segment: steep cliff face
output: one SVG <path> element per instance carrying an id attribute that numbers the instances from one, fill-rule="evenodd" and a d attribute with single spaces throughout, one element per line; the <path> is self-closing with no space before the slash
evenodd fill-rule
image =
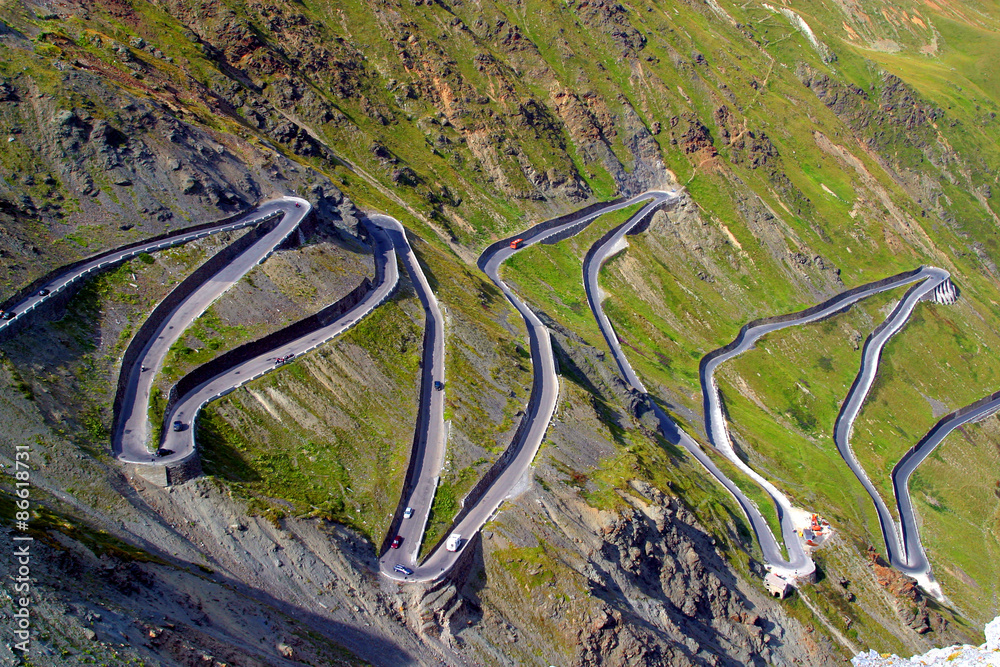
<path id="1" fill-rule="evenodd" d="M 43 79 L 36 73 L 47 65 L 31 54 L 20 54 L 15 47 L 11 49 L 26 66 L 5 81 L 8 99 L 0 103 L 0 119 L 8 133 L 3 158 L 10 175 L 0 186 L 6 223 L 0 241 L 0 252 L 5 259 L 0 276 L 8 295 L 49 268 L 107 248 L 158 235 L 170 229 L 219 218 L 244 210 L 290 185 L 321 181 L 334 190 L 328 180 L 315 173 L 308 174 L 280 156 L 270 156 L 236 136 L 220 134 L 178 119 L 146 97 L 111 86 L 98 70 L 64 68 Z"/>
<path id="2" fill-rule="evenodd" d="M 548 517 L 554 525 L 536 533 L 537 547 L 523 531 L 514 531 L 509 521 L 502 521 L 485 542 L 485 552 L 507 562 L 506 571 L 487 570 L 487 583 L 510 597 L 487 593 L 482 596 L 504 614 L 525 647 L 517 651 L 525 654 L 540 643 L 531 629 L 541 626 L 562 644 L 571 665 L 669 664 L 673 665 L 834 663 L 830 641 L 812 634 L 726 564 L 715 540 L 681 502 L 640 481 L 621 493 L 622 506 L 615 510 L 596 510 L 563 491 L 534 489 L 519 503 L 526 513 Z M 517 595 L 528 597 L 529 619 L 519 618 Z M 452 617 L 449 628 L 464 641 L 463 617 Z M 540 511 L 529 509 L 532 502 L 541 503 Z"/>

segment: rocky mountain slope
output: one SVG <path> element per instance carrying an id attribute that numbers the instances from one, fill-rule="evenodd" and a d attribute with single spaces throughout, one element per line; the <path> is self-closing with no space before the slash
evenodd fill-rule
<path id="1" fill-rule="evenodd" d="M 372 265 L 355 236 L 357 208 L 384 210 L 403 220 L 447 317 L 449 451 L 432 519 L 432 535 L 443 535 L 463 496 L 506 446 L 528 397 L 530 366 L 521 321 L 473 266 L 480 249 L 498 237 L 595 201 L 654 188 L 684 186 L 681 205 L 659 214 L 602 273 L 606 309 L 650 392 L 696 436 L 702 434 L 697 362 L 751 319 L 798 310 L 851 286 L 929 263 L 949 269 L 962 295 L 956 306 L 923 305 L 884 353 L 884 368 L 855 430 L 855 452 L 884 491 L 887 470 L 941 415 L 993 391 L 1000 364 L 996 182 L 999 90 L 992 72 L 1000 14 L 981 2 L 739 3 L 717 0 L 519 2 L 80 0 L 18 0 L 0 8 L 0 294 L 7 300 L 54 268 L 107 248 L 240 212 L 275 194 L 296 193 L 316 205 L 316 221 L 215 304 L 171 357 L 173 374 L 310 313 L 354 286 Z M 460 571 L 436 587 L 398 587 L 378 577 L 374 560 L 398 496 L 413 431 L 422 312 L 409 286 L 343 338 L 213 404 L 200 434 L 207 477 L 163 491 L 111 461 L 107 437 L 118 359 L 136 326 L 168 290 L 229 239 L 210 239 L 136 260 L 88 282 L 66 303 L 41 310 L 31 329 L 0 341 L 0 452 L 9 466 L 17 444 L 31 447 L 36 506 L 35 664 L 351 664 L 827 664 L 865 648 L 907 654 L 953 643 L 979 643 L 979 628 L 996 614 L 1000 463 L 995 418 L 952 437 L 914 478 L 914 499 L 944 601 L 931 599 L 880 560 L 881 537 L 861 487 L 842 469 L 829 438 L 837 408 L 857 368 L 858 346 L 898 294 L 766 341 L 721 373 L 720 384 L 741 453 L 801 506 L 830 518 L 837 535 L 816 554 L 821 580 L 780 603 L 765 596 L 758 552 L 739 509 L 700 468 L 657 436 L 645 405 L 622 388 L 589 315 L 578 272 L 587 243 L 613 224 L 602 218 L 582 238 L 529 249 L 504 271 L 554 332 L 561 377 L 560 405 L 530 480 L 486 529 Z"/>

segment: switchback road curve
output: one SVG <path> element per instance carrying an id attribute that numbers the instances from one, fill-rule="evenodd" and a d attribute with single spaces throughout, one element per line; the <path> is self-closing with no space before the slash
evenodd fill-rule
<path id="1" fill-rule="evenodd" d="M 917 280 L 921 281 L 909 290 L 886 319 L 866 341 L 862 353 L 861 368 L 843 404 L 835 424 L 834 440 L 840 454 L 867 491 L 875 506 L 888 555 L 893 567 L 915 578 L 926 591 L 939 595 L 939 589 L 931 576 L 930 565 L 920 545 L 914 517 L 907 492 L 900 498 L 906 502 L 898 504 L 902 526 L 897 530 L 897 526 L 884 501 L 855 457 L 850 444 L 851 430 L 875 379 L 881 353 L 889 338 L 899 331 L 908 320 L 918 302 L 934 296 L 936 290 L 950 280 L 949 272 L 933 267 L 923 267 L 909 279 L 886 287 L 886 289 Z"/>
<path id="2" fill-rule="evenodd" d="M 196 417 L 204 405 L 279 367 L 276 358 L 302 355 L 338 336 L 362 319 L 390 296 L 399 282 L 395 248 L 386 231 L 372 224 L 370 228 L 374 243 L 376 271 L 376 286 L 363 300 L 331 323 L 301 336 L 276 348 L 268 350 L 235 364 L 195 387 L 177 399 L 164 419 L 165 426 L 160 447 L 174 452 L 161 458 L 150 454 L 147 449 L 123 451 L 118 458 L 126 462 L 140 464 L 171 464 L 183 462 L 196 454 Z M 174 431 L 169 427 L 176 420 L 185 425 L 181 431 Z M 145 409 L 145 404 L 135 403 L 133 411 Z"/>
<path id="3" fill-rule="evenodd" d="M 664 203 L 664 199 L 655 199 L 633 217 L 607 234 L 590 248 L 584 260 L 583 279 L 590 307 L 624 379 L 633 389 L 647 397 L 657 417 L 664 436 L 674 444 L 681 445 L 733 495 L 750 522 L 761 548 L 763 559 L 769 568 L 791 580 L 811 577 L 816 567 L 805 552 L 792 524 L 790 502 L 780 491 L 739 459 L 729 446 L 728 452 L 716 445 L 717 449 L 749 476 L 759 482 L 768 492 L 778 509 L 785 545 L 790 558 L 785 559 L 769 526 L 754 503 L 748 499 L 739 487 L 723 473 L 690 436 L 676 425 L 655 401 L 648 397 L 645 387 L 634 372 L 602 307 L 599 284 L 600 269 L 609 257 L 624 249 L 626 235 Z"/>
<path id="4" fill-rule="evenodd" d="M 150 436 L 149 402 L 154 381 L 171 347 L 183 334 L 198 316 L 251 269 L 265 259 L 295 230 L 311 209 L 311 205 L 304 200 L 292 196 L 265 203 L 257 213 L 276 212 L 281 214 L 278 224 L 184 298 L 161 318 L 156 329 L 146 342 L 130 368 L 123 368 L 121 372 L 128 375 L 125 390 L 116 419 L 113 437 L 114 452 L 120 460 L 132 463 L 151 463 L 151 456 L 148 447 Z M 181 458 L 185 457 L 194 450 L 186 450 Z"/>
<path id="5" fill-rule="evenodd" d="M 927 570 L 926 577 L 930 576 L 930 567 L 921 543 L 909 492 L 909 479 L 913 472 L 934 449 L 955 429 L 967 423 L 983 419 L 1000 410 L 1000 391 L 964 407 L 940 419 L 924 437 L 902 457 L 893 469 L 891 477 L 898 512 L 901 518 L 901 538 L 908 567 L 923 563 Z M 935 582 L 920 582 L 927 588 L 928 584 L 937 587 Z M 932 590 L 940 599 L 941 593 L 938 587 Z"/>
<path id="6" fill-rule="evenodd" d="M 170 347 L 198 315 L 256 264 L 267 258 L 310 212 L 307 201 L 290 196 L 265 203 L 254 213 L 236 221 L 221 223 L 108 252 L 77 264 L 47 281 L 45 293 L 30 294 L 11 308 L 17 315 L 0 323 L 0 332 L 76 281 L 143 252 L 151 252 L 219 232 L 278 220 L 269 230 L 176 305 L 161 321 L 158 328 L 127 373 L 126 398 L 113 446 L 120 460 L 141 465 L 178 463 L 196 454 L 194 419 L 204 404 L 275 368 L 275 357 L 303 354 L 338 335 L 386 300 L 398 284 L 397 253 L 408 272 L 426 315 L 419 412 L 413 447 L 415 479 L 408 480 L 404 505 L 414 508 L 413 516 L 398 524 L 406 549 L 386 551 L 379 563 L 384 576 L 411 581 L 438 579 L 456 563 L 468 541 L 495 512 L 529 470 L 554 412 L 559 390 L 549 333 L 535 314 L 503 283 L 498 271 L 504 260 L 528 245 L 576 234 L 598 217 L 646 200 L 642 210 L 589 249 L 584 268 L 584 283 L 592 310 L 627 383 L 642 394 L 646 391 L 627 360 L 600 303 L 598 276 L 603 261 L 623 247 L 625 236 L 656 209 L 677 196 L 675 192 L 653 191 L 628 199 L 597 206 L 537 225 L 518 235 L 491 245 L 477 263 L 523 317 L 529 333 L 534 382 L 527 410 L 510 446 L 498 462 L 484 491 L 461 512 L 451 531 L 463 535 L 462 547 L 455 553 L 437 547 L 422 565 L 416 561 L 445 452 L 444 391 L 434 387 L 444 381 L 443 317 L 400 223 L 387 215 L 370 215 L 378 283 L 364 299 L 332 323 L 230 367 L 178 398 L 163 422 L 179 421 L 188 426 L 180 431 L 165 430 L 161 446 L 174 452 L 158 458 L 147 450 L 149 389 Z M 901 519 L 898 532 L 880 497 L 850 452 L 849 432 L 872 383 L 882 346 L 905 323 L 916 303 L 948 286 L 948 273 L 930 266 L 851 290 L 804 312 L 750 323 L 733 343 L 704 357 L 701 372 L 707 431 L 713 446 L 766 488 L 776 502 L 790 558 L 783 559 L 774 537 L 754 504 L 718 469 L 689 435 L 683 432 L 653 400 L 649 400 L 669 441 L 683 446 L 733 494 L 749 518 L 771 568 L 793 579 L 812 573 L 813 565 L 790 534 L 790 503 L 772 485 L 746 466 L 735 454 L 723 418 L 713 374 L 719 364 L 751 347 L 760 336 L 784 327 L 811 322 L 827 317 L 870 295 L 905 284 L 919 282 L 866 343 L 861 371 L 844 404 L 836 428 L 838 449 L 875 501 L 893 566 L 927 581 L 930 568 L 921 549 L 906 484 L 913 470 L 953 428 L 1000 409 L 1000 392 L 946 417 L 897 464 L 892 477 Z M 408 566 L 414 574 L 405 577 L 394 571 L 396 564 Z M 509 242 L 517 237 L 523 241 L 514 249 Z"/>
<path id="7" fill-rule="evenodd" d="M 281 215 L 285 208 L 285 204 L 304 201 L 297 198 L 286 198 L 263 204 L 252 213 L 233 221 L 183 231 L 147 242 L 135 244 L 102 253 L 53 273 L 49 279 L 41 282 L 45 292 L 35 291 L 9 305 L 7 310 L 15 315 L 9 319 L 0 320 L 0 332 L 6 330 L 26 317 L 45 302 L 53 298 L 77 282 L 99 271 L 140 255 L 179 245 L 220 232 L 235 230 L 258 225 Z"/>

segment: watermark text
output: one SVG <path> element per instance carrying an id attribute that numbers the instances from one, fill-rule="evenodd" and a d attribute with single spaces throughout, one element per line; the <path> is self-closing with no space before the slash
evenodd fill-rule
<path id="1" fill-rule="evenodd" d="M 28 653 L 31 637 L 31 547 L 33 539 L 28 533 L 31 511 L 30 446 L 17 444 L 14 465 L 15 490 L 14 535 L 12 539 L 12 565 L 10 578 L 13 582 L 14 622 L 14 640 L 11 644 L 14 650 Z"/>

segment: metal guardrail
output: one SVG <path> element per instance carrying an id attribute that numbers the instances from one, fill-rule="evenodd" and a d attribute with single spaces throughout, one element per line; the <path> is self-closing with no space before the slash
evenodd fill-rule
<path id="1" fill-rule="evenodd" d="M 128 250 L 112 249 L 91 260 L 83 260 L 76 266 L 87 267 L 73 275 L 45 296 L 41 296 L 29 306 L 18 312 L 9 320 L 0 320 L 0 332 L 4 331 L 41 305 L 91 274 L 107 267 L 120 264 L 141 254 L 185 244 L 190 241 L 206 237 L 210 235 L 257 225 L 283 215 L 283 211 L 273 211 L 262 216 L 235 223 L 225 223 L 209 231 L 193 232 L 183 232 L 162 242 L 139 245 Z M 49 275 L 35 281 L 35 285 L 60 280 L 63 274 Z M 28 288 L 20 299 L 29 298 L 38 291 L 32 288 Z M 100 257 L 117 254 L 122 253 L 113 259 L 102 261 Z"/>

